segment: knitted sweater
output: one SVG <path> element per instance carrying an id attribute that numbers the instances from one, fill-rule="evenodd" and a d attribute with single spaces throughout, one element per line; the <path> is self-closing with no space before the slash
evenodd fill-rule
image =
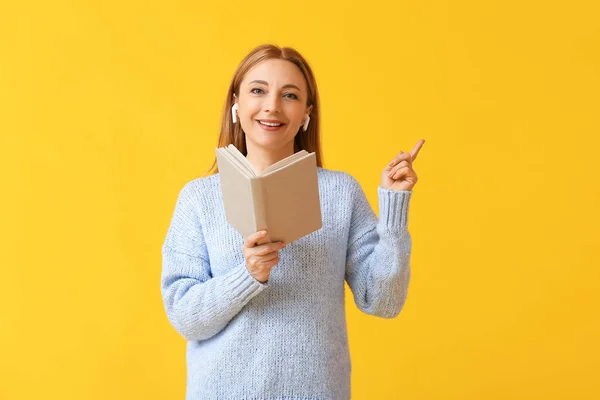
<path id="1" fill-rule="evenodd" d="M 347 173 L 318 167 L 318 182 L 323 223 L 322 228 L 291 243 L 279 252 L 280 260 L 271 271 L 268 282 L 262 284 L 248 272 L 242 250 L 244 239 L 226 220 L 222 201 L 219 174 L 188 181 L 180 191 L 162 249 L 161 293 L 169 322 L 187 341 L 186 400 L 259 400 L 345 400 L 351 397 L 350 377 L 351 371 L 345 309 L 345 281 L 350 287 L 356 306 L 365 313 L 385 318 L 393 318 L 399 314 L 405 302 L 410 276 L 411 237 L 406 227 L 411 191 L 395 191 L 377 187 L 380 218 L 376 217 L 358 181 Z"/>

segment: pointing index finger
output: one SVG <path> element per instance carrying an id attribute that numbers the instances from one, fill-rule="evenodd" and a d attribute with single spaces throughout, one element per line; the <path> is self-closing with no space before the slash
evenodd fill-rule
<path id="1" fill-rule="evenodd" d="M 410 151 L 411 156 L 413 162 L 416 158 L 425 141 L 424 139 L 420 139 L 411 151 L 411 153 Z"/>

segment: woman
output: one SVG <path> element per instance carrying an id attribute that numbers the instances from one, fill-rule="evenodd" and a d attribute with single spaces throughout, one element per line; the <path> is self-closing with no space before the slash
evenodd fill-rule
<path id="1" fill-rule="evenodd" d="M 350 363 L 344 303 L 344 281 L 348 283 L 357 306 L 366 313 L 386 318 L 397 317 L 405 301 L 410 274 L 411 237 L 407 228 L 409 202 L 417 177 L 411 165 L 424 142 L 420 140 L 411 153 L 400 152 L 384 169 L 378 189 L 380 216 L 378 221 L 357 180 L 347 173 L 323 169 L 319 143 L 319 100 L 315 79 L 307 62 L 294 49 L 265 45 L 256 48 L 243 60 L 234 75 L 227 95 L 218 147 L 232 143 L 244 154 L 258 172 L 301 149 L 316 153 L 323 228 L 291 243 L 261 243 L 260 231 L 245 238 L 227 223 L 222 202 L 219 177 L 217 173 L 188 182 L 180 192 L 162 250 L 163 264 L 161 292 L 169 321 L 187 341 L 187 399 L 350 399 Z"/>

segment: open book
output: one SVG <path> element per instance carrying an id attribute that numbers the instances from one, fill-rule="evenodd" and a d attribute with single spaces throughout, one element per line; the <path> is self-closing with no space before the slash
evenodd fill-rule
<path id="1" fill-rule="evenodd" d="M 215 149 L 219 171 L 223 201 L 227 220 L 244 238 L 251 234 L 264 229 L 268 231 L 267 238 L 258 243 L 281 241 L 289 243 L 322 228 L 322 220 L 319 195 L 316 155 L 302 150 L 268 167 L 261 174 L 257 174 L 248 160 L 234 145 Z"/>

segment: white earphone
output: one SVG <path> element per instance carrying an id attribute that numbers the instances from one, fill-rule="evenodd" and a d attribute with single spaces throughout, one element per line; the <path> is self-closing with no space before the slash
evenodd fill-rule
<path id="1" fill-rule="evenodd" d="M 237 116 L 236 114 L 238 107 L 237 103 L 233 103 L 235 104 L 232 107 L 232 118 L 234 125 L 237 121 Z"/>
<path id="2" fill-rule="evenodd" d="M 232 107 L 232 120 L 234 124 L 237 123 L 237 117 L 236 113 L 238 109 L 238 105 L 239 104 L 235 103 L 234 104 Z M 307 131 L 310 120 L 310 116 L 308 114 L 307 117 L 303 126 L 303 130 L 306 131 Z"/>
<path id="3" fill-rule="evenodd" d="M 306 131 L 307 131 L 308 126 L 310 119 L 310 118 L 307 114 L 307 118 L 303 126 L 303 130 Z"/>

